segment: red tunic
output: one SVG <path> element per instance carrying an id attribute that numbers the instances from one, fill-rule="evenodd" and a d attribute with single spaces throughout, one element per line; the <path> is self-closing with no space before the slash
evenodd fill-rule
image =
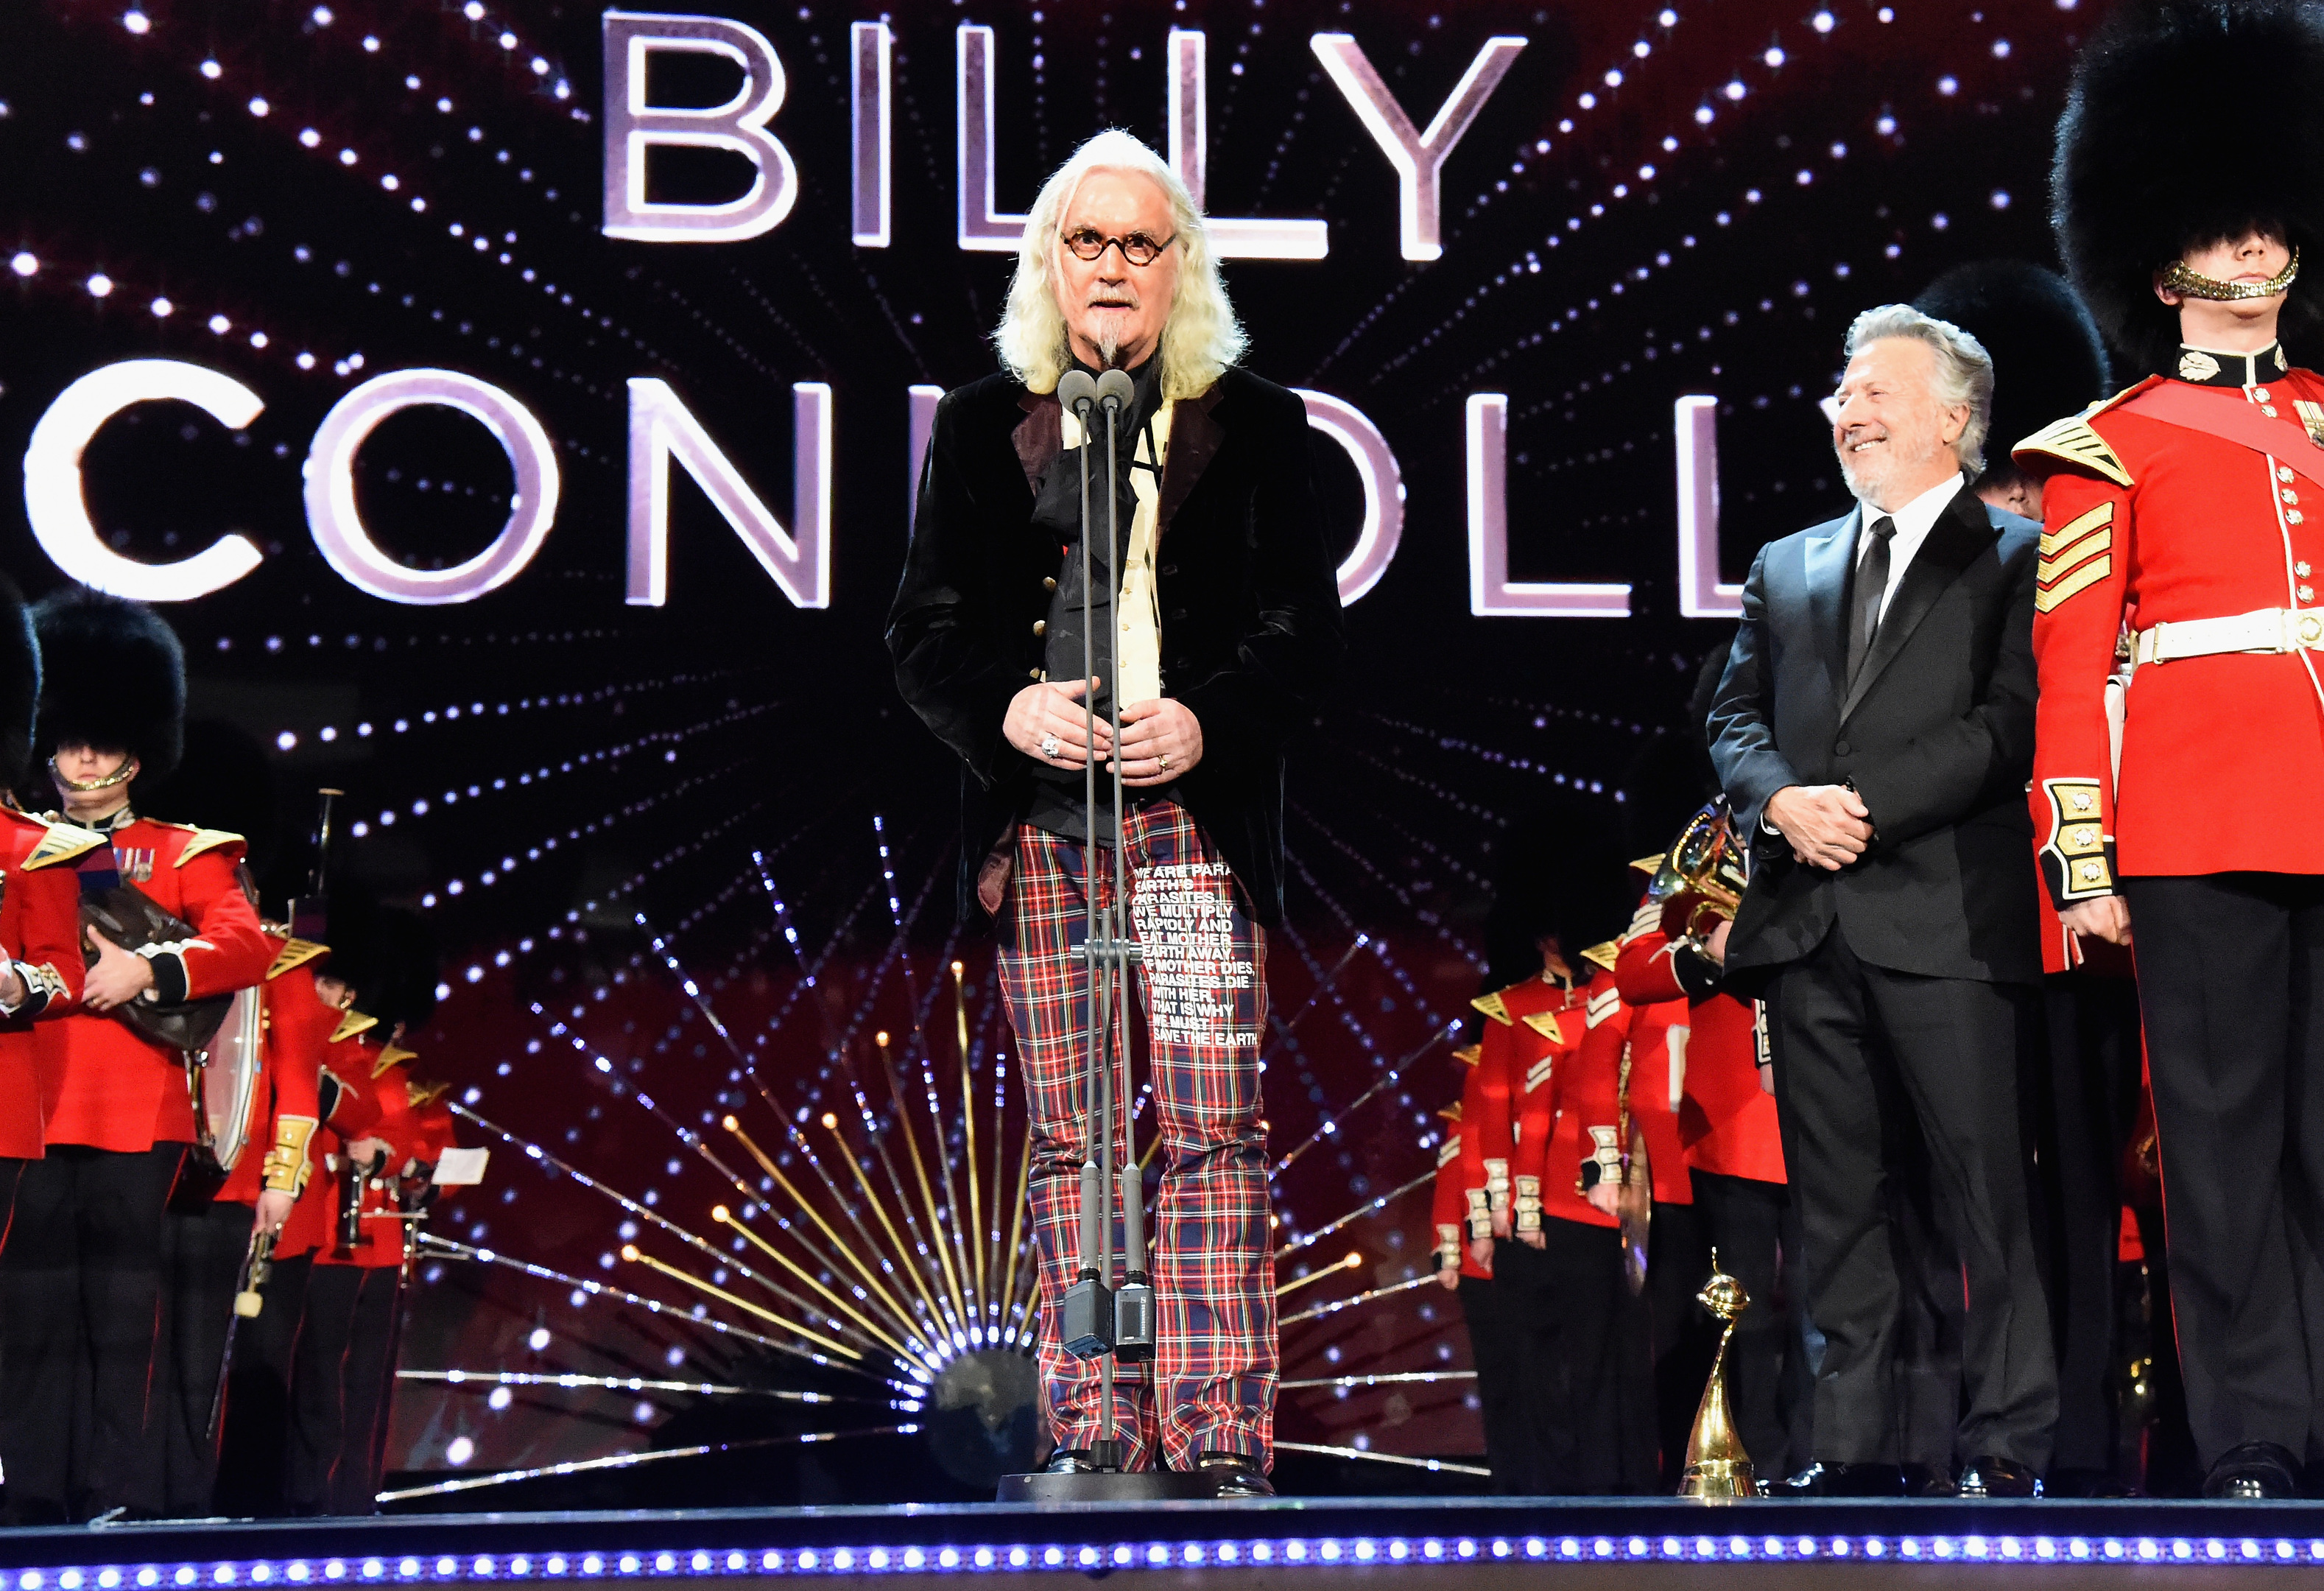
<path id="1" fill-rule="evenodd" d="M 1759 1086 L 1755 1004 L 1721 992 L 1689 1005 L 1684 1020 L 1689 1032 L 1676 1072 L 1681 1092 L 1677 1130 L 1689 1165 L 1698 1170 L 1779 1183 L 1785 1180 L 1775 1100 Z M 1687 997 L 1672 967 L 1669 941 L 1657 924 L 1625 939 L 1617 968 L 1618 985 L 1626 1003 L 1655 1007 Z M 1634 1059 L 1634 1105 L 1638 1070 Z M 1656 1198 L 1663 1197 L 1658 1165 Z"/>
<path id="2" fill-rule="evenodd" d="M 1617 1219 L 1590 1205 L 1579 1183 L 1582 1161 L 1601 1156 L 1593 1129 L 1602 1129 L 1607 1145 L 1612 1145 L 1618 1119 L 1618 1078 L 1635 1011 L 1621 1001 L 1612 972 L 1600 969 L 1583 991 L 1583 1034 L 1553 1067 L 1543 1104 L 1553 1124 L 1549 1131 L 1519 1142 L 1513 1168 L 1516 1176 L 1539 1179 L 1544 1216 L 1602 1227 L 1616 1226 Z"/>
<path id="3" fill-rule="evenodd" d="M 309 1176 L 309 1143 L 318 1122 L 320 1070 L 324 1052 L 341 1015 L 315 991 L 313 965 L 327 949 L 269 928 L 265 937 L 273 957 L 261 987 L 263 1002 L 263 1078 L 253 1097 L 248 1147 L 216 1198 L 221 1201 L 254 1205 L 263 1190 L 300 1193 Z"/>
<path id="4" fill-rule="evenodd" d="M 76 856 L 102 844 L 102 837 L 0 806 L 0 956 L 11 961 L 27 994 L 16 1011 L 0 1021 L 0 1156 L 22 1159 L 40 1158 L 43 1152 L 43 1126 L 35 1021 L 59 1022 L 79 1001 L 85 965 L 79 948 L 78 876 L 70 864 Z"/>
<path id="5" fill-rule="evenodd" d="M 2324 380 L 2302 369 L 2251 386 L 2209 388 L 2153 377 L 2083 416 L 2059 422 L 2016 447 L 2020 466 L 2047 475 L 2034 636 L 2040 680 L 2034 791 L 2040 855 L 2053 900 L 2062 905 L 2114 893 L 2116 875 L 2181 875 L 2239 870 L 2324 874 L 2324 828 L 2298 819 L 2299 792 L 2324 789 L 2324 705 L 2308 652 L 2189 656 L 2138 666 L 2127 694 L 2118 776 L 2111 765 L 2106 689 L 2121 629 L 2235 616 L 2269 608 L 2313 608 L 2324 557 L 2324 492 L 2260 450 L 2123 407 L 2158 387 L 2280 428 L 2286 455 L 2314 457 L 2301 432 L 2301 405 L 2324 405 Z M 2324 406 L 2307 410 L 2323 426 Z"/>
<path id="6" fill-rule="evenodd" d="M 272 957 L 256 914 L 235 875 L 244 848 L 239 837 L 134 817 L 110 832 L 118 876 L 198 930 L 190 940 L 143 952 L 153 965 L 156 995 L 167 1001 L 227 994 L 261 981 Z M 193 1142 L 196 1128 L 181 1055 L 149 1041 L 117 1016 L 77 1009 L 61 1020 L 35 1027 L 48 1144 L 82 1144 L 116 1152 L 142 1152 L 158 1142 Z"/>
<path id="7" fill-rule="evenodd" d="M 378 1116 L 368 1127 L 339 1136 L 337 1116 L 334 1117 L 335 1154 L 345 1155 L 345 1144 L 367 1134 L 385 1141 L 390 1146 L 384 1176 L 366 1179 L 362 1189 L 362 1238 L 349 1258 L 336 1253 L 341 1197 L 340 1179 L 336 1174 L 317 1179 L 328 1184 L 324 1203 L 327 1238 L 316 1253 L 317 1264 L 349 1264 L 364 1268 L 390 1268 L 402 1263 L 409 1226 L 395 1199 L 395 1182 L 404 1173 L 432 1166 L 453 1140 L 451 1115 L 441 1101 L 442 1088 L 417 1083 L 401 1063 L 412 1055 L 394 1047 L 364 1047 L 370 1063 L 363 1068 L 365 1080 L 356 1085 L 377 1105 Z"/>
<path id="8" fill-rule="evenodd" d="M 1480 1058 L 1463 1101 L 1463 1190 L 1485 1192 L 1493 1214 L 1505 1216 L 1511 1207 L 1510 1156 L 1517 1131 L 1517 1104 L 1528 1076 L 1556 1045 L 1572 1041 L 1568 1030 L 1574 1028 L 1582 993 L 1545 972 L 1471 1002 L 1488 1018 L 1480 1040 Z"/>
<path id="9" fill-rule="evenodd" d="M 1448 1119 L 1448 1128 L 1436 1150 L 1437 1168 L 1432 1191 L 1431 1223 L 1439 1270 L 1454 1267 L 1465 1274 L 1489 1277 L 1489 1271 L 1474 1267 L 1467 1253 L 1466 1200 L 1461 1179 L 1462 1106 L 1457 1103 L 1439 1114 Z"/>
<path id="10" fill-rule="evenodd" d="M 309 1138 L 306 1157 L 308 1177 L 275 1247 L 279 1259 L 311 1253 L 336 1242 L 336 1230 L 329 1225 L 336 1204 L 333 1176 L 320 1164 L 325 1146 L 354 1142 L 368 1133 L 380 1119 L 380 1108 L 374 1089 L 355 1080 L 367 1076 L 370 1062 L 359 1038 L 352 1036 L 325 1045 L 321 1070 L 333 1086 L 334 1105 L 322 1124 L 327 1130 Z"/>

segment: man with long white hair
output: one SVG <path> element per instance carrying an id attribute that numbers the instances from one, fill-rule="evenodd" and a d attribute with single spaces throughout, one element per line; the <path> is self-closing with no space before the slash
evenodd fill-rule
<path id="1" fill-rule="evenodd" d="M 963 763 L 960 910 L 993 917 L 1033 1132 L 1032 1204 L 1041 1254 L 1041 1360 L 1058 1473 L 1102 1465 L 1213 1471 L 1224 1496 L 1268 1495 L 1277 1351 L 1259 1056 L 1265 1022 L 1265 930 L 1282 915 L 1282 747 L 1335 671 L 1344 643 L 1333 568 L 1323 541 L 1303 403 L 1236 365 L 1245 347 L 1199 211 L 1174 171 L 1136 138 L 1116 130 L 1091 138 L 1046 183 L 1030 214 L 996 343 L 1004 371 L 947 393 L 936 412 L 909 551 L 887 632 L 902 696 Z M 1080 952 L 1090 895 L 1112 907 L 1117 845 L 1131 874 L 1127 926 L 1139 945 L 1161 1175 L 1154 1226 L 1155 1359 L 1118 1368 L 1114 1409 L 1121 1451 L 1098 1454 L 1100 1365 L 1064 1351 L 1057 1308 L 1076 1278 L 1076 1179 L 1088 1154 L 1075 1090 L 1093 1027 L 1088 971 Z M 1094 589 L 1121 593 L 1093 617 L 1101 674 L 1083 679 L 1082 430 L 1056 397 L 1061 376 L 1122 370 L 1134 386 L 1117 429 L 1120 545 L 1088 548 Z M 1091 458 L 1092 524 L 1105 526 L 1106 460 Z M 1123 810 L 1112 810 L 1111 760 L 1123 773 Z M 1084 802 L 1085 769 L 1099 768 L 1097 809 Z M 1085 734 L 1084 693 L 1098 694 L 1095 732 Z M 1107 708 L 1118 698 L 1122 731 L 1113 744 Z M 1130 1156 L 1126 1122 L 1117 1130 L 1116 1164 Z"/>

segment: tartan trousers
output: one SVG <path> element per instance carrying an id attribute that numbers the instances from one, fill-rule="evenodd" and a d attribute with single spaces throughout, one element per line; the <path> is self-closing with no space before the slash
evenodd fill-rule
<path id="1" fill-rule="evenodd" d="M 1209 838 L 1176 803 L 1162 800 L 1130 812 L 1123 826 L 1131 888 L 1130 931 L 1144 953 L 1136 984 L 1147 1028 L 1152 1107 L 1140 1124 L 1159 1136 L 1160 1191 L 1149 1226 L 1149 1271 L 1157 1298 L 1156 1356 L 1148 1364 L 1116 1366 L 1115 1421 L 1126 1468 L 1169 1467 L 1190 1470 L 1204 1453 L 1235 1454 L 1269 1464 L 1278 1358 L 1259 1056 L 1265 1019 L 1264 931 L 1240 909 L 1230 872 Z M 1029 826 L 1020 826 L 1001 934 L 1001 976 L 1028 1092 L 1032 1136 L 1031 1207 L 1040 1254 L 1042 1318 L 1038 1353 L 1057 1447 L 1090 1448 L 1099 1430 L 1100 1363 L 1066 1355 L 1059 1339 L 1058 1305 L 1077 1274 L 1078 1176 L 1084 1154 L 1083 1072 L 1092 995 L 1080 949 L 1086 934 L 1085 847 Z M 1111 906 L 1116 890 L 1111 849 L 1095 849 L 1097 904 Z M 1121 1099 L 1133 1103 L 1120 1038 L 1111 1046 Z M 1130 1153 L 1126 1123 L 1117 1123 L 1116 1167 Z M 1116 1221 L 1117 1276 L 1123 1242 Z"/>

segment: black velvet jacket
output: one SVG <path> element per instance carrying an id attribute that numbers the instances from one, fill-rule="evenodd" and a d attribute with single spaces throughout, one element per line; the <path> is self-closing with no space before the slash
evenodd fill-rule
<path id="1" fill-rule="evenodd" d="M 1314 489 L 1305 406 L 1294 393 L 1240 369 L 1229 369 L 1204 395 L 1176 405 L 1160 496 L 1157 570 L 1164 694 L 1186 705 L 1203 727 L 1203 759 L 1168 791 L 1220 847 L 1261 923 L 1280 921 L 1283 893 L 1283 745 L 1291 729 L 1312 712 L 1343 652 L 1342 613 Z M 1045 645 L 1033 626 L 1047 616 L 1064 549 L 1033 526 L 1034 477 L 1057 452 L 1058 402 L 997 375 L 950 393 L 939 402 L 922 476 L 913 535 L 886 634 L 904 699 L 964 762 L 959 910 L 970 916 L 979 867 L 1023 811 L 1034 763 L 1006 742 L 1001 728 L 1010 700 L 1039 673 Z"/>

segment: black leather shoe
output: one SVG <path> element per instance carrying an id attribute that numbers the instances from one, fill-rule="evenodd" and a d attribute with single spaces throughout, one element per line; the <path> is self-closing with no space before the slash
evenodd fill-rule
<path id="1" fill-rule="evenodd" d="M 1958 1481 L 1959 1495 L 1965 1499 L 2029 1498 L 2041 1494 L 2034 1471 L 2024 1465 L 1994 1455 L 1974 1457 L 1964 1466 Z"/>
<path id="2" fill-rule="evenodd" d="M 2209 1469 L 2202 1488 L 2205 1498 L 2252 1501 L 2298 1497 L 2299 1464 L 2292 1453 L 2279 1445 L 2266 1442 L 2247 1442 L 2228 1449 Z"/>
<path id="3" fill-rule="evenodd" d="M 1898 1465 L 1877 1463 L 1831 1463 L 1817 1460 L 1790 1478 L 1770 1482 L 1765 1490 L 1769 1497 L 1899 1497 L 1904 1494 L 1904 1474 Z"/>
<path id="4" fill-rule="evenodd" d="M 1244 1455 L 1209 1453 L 1202 1456 L 1198 1463 L 1202 1473 L 1217 1480 L 1216 1496 L 1222 1500 L 1271 1498 L 1277 1494 L 1274 1488 L 1257 1461 Z"/>
<path id="5" fill-rule="evenodd" d="M 1960 1495 L 1960 1489 L 1949 1466 L 1915 1463 L 1902 1466 L 1904 1495 L 1913 1498 L 1949 1499 Z"/>

